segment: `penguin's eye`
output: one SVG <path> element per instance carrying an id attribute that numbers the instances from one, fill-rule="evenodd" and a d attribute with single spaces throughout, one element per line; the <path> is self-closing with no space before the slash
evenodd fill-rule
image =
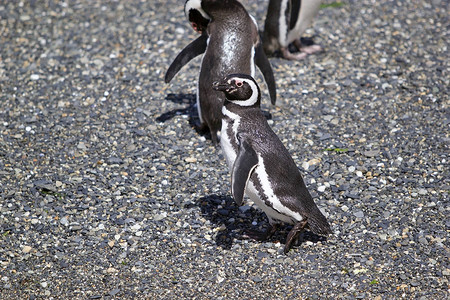
<path id="1" fill-rule="evenodd" d="M 238 87 L 242 87 L 243 83 L 244 82 L 238 81 L 236 83 L 237 88 Z"/>

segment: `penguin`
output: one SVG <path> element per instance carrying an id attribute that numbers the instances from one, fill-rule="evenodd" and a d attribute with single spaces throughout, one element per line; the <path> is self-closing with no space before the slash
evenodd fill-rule
<path id="1" fill-rule="evenodd" d="M 271 102 L 275 106 L 276 98 L 276 86 L 272 68 L 265 54 L 261 44 L 256 21 L 237 0 L 187 0 L 185 4 L 186 16 L 195 30 L 202 34 L 182 50 L 171 64 L 165 75 L 165 82 L 169 83 L 179 70 L 192 59 L 203 53 L 197 89 L 197 105 L 200 123 L 197 127 L 201 130 L 209 129 L 213 143 L 218 145 L 218 134 L 221 128 L 221 108 L 225 99 L 223 93 L 211 89 L 211 84 L 228 74 L 238 72 L 255 76 L 255 63 L 263 75 L 269 90 Z"/>
<path id="2" fill-rule="evenodd" d="M 231 180 L 232 194 L 235 201 L 239 206 L 243 204 L 244 193 L 260 208 L 264 211 L 268 218 L 270 226 L 265 233 L 253 234 L 255 238 L 265 239 L 273 235 L 280 223 L 286 223 L 294 225 L 287 237 L 284 249 L 285 255 L 289 252 L 291 245 L 297 238 L 299 233 L 307 227 L 316 234 L 325 235 L 332 233 L 329 223 L 314 202 L 292 157 L 269 125 L 260 108 L 261 96 L 258 85 L 251 76 L 244 74 L 232 74 L 213 84 L 213 89 L 224 93 L 226 97 L 222 110 L 223 117 L 222 122 L 221 147 L 231 173 Z"/>
<path id="3" fill-rule="evenodd" d="M 201 10 L 201 1 L 203 0 L 187 0 L 185 3 L 184 11 L 187 18 L 191 25 L 194 30 L 201 34 L 205 31 L 210 20 L 210 18 L 202 8 Z"/>
<path id="4" fill-rule="evenodd" d="M 267 55 L 273 55 L 276 51 L 280 50 L 282 57 L 291 60 L 299 60 L 303 59 L 309 54 L 322 51 L 322 47 L 314 44 L 307 46 L 302 44 L 300 38 L 319 11 L 321 0 L 270 0 L 269 3 L 264 27 L 263 40 L 264 49 Z M 288 46 L 292 43 L 300 52 L 296 54 L 290 52 Z"/>

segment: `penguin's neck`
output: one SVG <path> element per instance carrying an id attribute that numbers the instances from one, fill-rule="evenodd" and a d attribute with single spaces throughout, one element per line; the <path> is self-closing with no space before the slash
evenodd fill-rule
<path id="1" fill-rule="evenodd" d="M 234 11 L 243 7 L 238 1 L 234 0 L 223 0 L 215 1 L 203 0 L 202 7 L 207 13 L 211 15 L 218 12 L 227 11 Z"/>
<path id="2" fill-rule="evenodd" d="M 239 22 L 243 17 L 245 20 L 244 15 L 249 15 L 245 9 L 242 4 L 235 0 L 227 0 L 211 1 L 207 1 L 203 0 L 202 7 L 207 14 L 211 17 L 212 20 L 220 22 L 229 22 L 234 23 Z"/>

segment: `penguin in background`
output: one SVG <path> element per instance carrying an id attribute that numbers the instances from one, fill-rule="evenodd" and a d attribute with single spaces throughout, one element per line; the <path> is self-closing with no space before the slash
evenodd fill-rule
<path id="1" fill-rule="evenodd" d="M 222 120 L 221 108 L 225 99 L 223 93 L 211 89 L 212 83 L 222 78 L 229 73 L 242 73 L 255 76 L 255 63 L 260 70 L 268 87 L 272 105 L 276 103 L 276 87 L 272 67 L 263 50 L 259 35 L 256 21 L 248 13 L 242 4 L 235 0 L 187 0 L 185 4 L 185 13 L 193 28 L 201 35 L 182 50 L 171 64 L 165 75 L 165 82 L 169 83 L 182 67 L 195 57 L 203 53 L 200 72 L 197 87 L 197 107 L 201 124 L 197 126 L 200 131 L 209 130 L 213 143 L 217 146 Z"/>
<path id="2" fill-rule="evenodd" d="M 287 237 L 284 249 L 284 254 L 288 252 L 301 231 L 308 227 L 314 234 L 325 235 L 333 233 L 326 219 L 313 200 L 293 159 L 280 140 L 270 127 L 260 108 L 261 95 L 258 85 L 251 76 L 243 74 L 232 74 L 213 84 L 213 88 L 224 93 L 226 97 L 222 111 L 223 115 L 222 124 L 221 147 L 231 172 L 231 182 L 233 198 L 239 206 L 243 204 L 244 193 L 260 208 L 266 213 L 270 226 L 265 233 L 255 233 L 249 236 L 259 239 L 265 239 L 273 235 L 280 223 L 286 223 L 294 225 Z"/>
<path id="3" fill-rule="evenodd" d="M 263 41 L 263 46 L 267 55 L 273 55 L 276 51 L 280 51 L 282 56 L 286 59 L 293 60 L 299 60 L 304 59 L 307 55 L 322 51 L 322 47 L 318 45 L 303 45 L 300 40 L 301 36 L 311 23 L 313 19 L 317 14 L 320 8 L 321 0 L 270 0 L 268 7 L 264 26 Z M 291 53 L 288 46 L 292 43 L 301 52 L 297 53 Z"/>
<path id="4" fill-rule="evenodd" d="M 201 4 L 202 0 L 186 0 L 184 8 L 185 14 L 193 29 L 199 33 L 201 34 L 205 33 L 207 27 L 211 19 L 209 15 L 207 15 L 205 11 L 201 8 Z"/>

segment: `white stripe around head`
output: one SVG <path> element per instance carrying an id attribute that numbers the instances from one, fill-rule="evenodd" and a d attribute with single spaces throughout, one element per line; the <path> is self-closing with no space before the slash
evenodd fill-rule
<path id="1" fill-rule="evenodd" d="M 202 0 L 190 0 L 186 2 L 185 9 L 185 14 L 187 18 L 188 16 L 189 10 L 192 9 L 198 10 L 202 16 L 206 19 L 210 20 L 211 19 L 209 15 L 202 9 L 201 4 Z"/>
<path id="2" fill-rule="evenodd" d="M 249 84 L 252 90 L 252 94 L 249 99 L 245 100 L 228 100 L 231 102 L 237 104 L 241 106 L 251 106 L 255 104 L 258 100 L 258 88 L 255 82 L 251 80 L 245 79 L 240 79 L 242 78 L 238 79 Z"/>

